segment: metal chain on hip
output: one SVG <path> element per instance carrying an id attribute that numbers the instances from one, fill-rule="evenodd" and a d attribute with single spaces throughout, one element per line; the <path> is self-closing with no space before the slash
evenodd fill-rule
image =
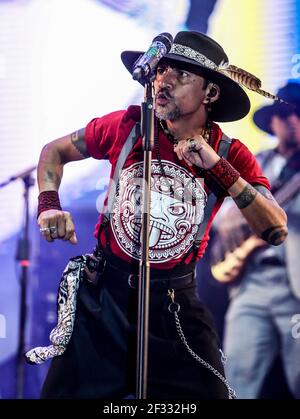
<path id="1" fill-rule="evenodd" d="M 226 387 L 228 391 L 228 399 L 236 399 L 237 397 L 234 390 L 230 386 L 228 382 L 224 376 L 217 370 L 207 362 L 204 360 L 193 351 L 189 345 L 182 329 L 178 314 L 180 310 L 180 306 L 175 300 L 175 293 L 174 289 L 170 289 L 172 290 L 168 290 L 168 296 L 170 297 L 171 301 L 168 308 L 170 313 L 174 314 L 176 328 L 179 336 L 182 342 L 192 357 L 198 362 L 214 374 L 218 378 L 221 380 Z M 224 361 L 222 358 L 222 362 L 224 365 Z"/>

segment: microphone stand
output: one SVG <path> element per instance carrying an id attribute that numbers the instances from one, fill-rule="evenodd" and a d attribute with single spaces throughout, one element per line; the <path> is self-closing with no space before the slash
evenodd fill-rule
<path id="1" fill-rule="evenodd" d="M 142 213 L 141 244 L 141 256 L 139 268 L 138 306 L 137 343 L 137 356 L 136 399 L 146 399 L 147 391 L 147 375 L 148 353 L 149 294 L 150 278 L 149 245 L 150 217 L 151 165 L 152 153 L 154 142 L 154 136 L 153 132 L 154 122 L 153 95 L 151 80 L 145 83 L 144 97 L 144 101 L 141 106 L 142 110 L 142 132 L 144 156 L 143 188 Z"/>
<path id="2" fill-rule="evenodd" d="M 31 168 L 10 178 L 6 181 L 0 184 L 0 188 L 5 186 L 11 182 L 22 178 L 24 185 L 24 208 L 25 214 L 23 223 L 22 232 L 18 240 L 16 255 L 16 260 L 18 261 L 21 268 L 20 277 L 20 302 L 19 325 L 19 337 L 17 355 L 16 382 L 16 391 L 17 399 L 22 399 L 24 394 L 24 362 L 25 340 L 27 309 L 27 293 L 28 273 L 30 248 L 29 231 L 29 188 L 35 184 L 34 179 L 31 174 L 32 171 L 36 169 L 36 167 L 31 167 Z"/>

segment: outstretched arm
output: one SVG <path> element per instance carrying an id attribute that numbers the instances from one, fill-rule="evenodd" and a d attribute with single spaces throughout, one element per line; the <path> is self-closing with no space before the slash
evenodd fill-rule
<path id="1" fill-rule="evenodd" d="M 62 239 L 70 242 L 76 245 L 77 239 L 71 214 L 58 208 L 60 207 L 57 193 L 62 179 L 64 165 L 69 162 L 85 159 L 89 157 L 84 138 L 84 128 L 77 131 L 53 141 L 44 146 L 41 153 L 37 169 L 39 192 L 40 192 L 39 201 L 39 210 L 38 223 L 43 232 L 44 237 L 47 241 L 52 242 L 56 239 Z"/>
<path id="2" fill-rule="evenodd" d="M 288 233 L 287 224 L 287 217 L 285 211 L 279 206 L 269 190 L 262 186 L 253 187 L 243 179 L 240 176 L 237 181 L 227 190 L 255 233 L 261 238 L 270 244 L 275 245 L 281 244 L 285 239 Z"/>

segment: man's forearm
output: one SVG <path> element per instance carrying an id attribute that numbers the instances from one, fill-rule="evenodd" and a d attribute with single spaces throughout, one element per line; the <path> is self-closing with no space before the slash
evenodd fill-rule
<path id="1" fill-rule="evenodd" d="M 287 235 L 287 218 L 285 212 L 277 203 L 270 192 L 265 188 L 255 188 L 240 177 L 228 190 L 229 193 L 255 233 L 269 243 L 269 244 L 278 245 L 282 243 Z"/>
<path id="2" fill-rule="evenodd" d="M 48 143 L 43 149 L 41 153 L 38 165 L 37 171 L 37 175 L 39 190 L 40 192 L 53 190 L 58 191 L 61 181 L 63 174 L 63 168 L 64 164 L 62 163 L 60 154 L 57 149 L 53 147 L 52 143 Z"/>

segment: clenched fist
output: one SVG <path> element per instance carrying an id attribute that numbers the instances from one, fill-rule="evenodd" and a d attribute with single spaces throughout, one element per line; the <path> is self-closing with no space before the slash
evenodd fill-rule
<path id="1" fill-rule="evenodd" d="M 70 212 L 53 209 L 44 211 L 40 214 L 38 219 L 38 223 L 40 227 L 40 231 L 48 242 L 52 242 L 56 239 L 60 239 L 65 241 L 69 241 L 73 244 L 77 244 L 77 239 L 74 224 Z"/>

